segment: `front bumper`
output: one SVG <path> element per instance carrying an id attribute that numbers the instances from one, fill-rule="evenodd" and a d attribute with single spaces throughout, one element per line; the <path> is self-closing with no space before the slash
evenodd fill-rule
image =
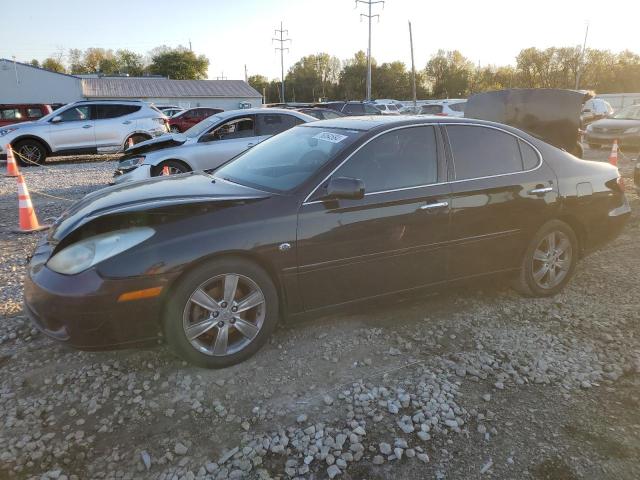
<path id="1" fill-rule="evenodd" d="M 135 168 L 125 171 L 118 169 L 114 172 L 113 180 L 109 183 L 112 185 L 121 184 L 139 180 L 145 180 L 151 178 L 151 173 L 152 165 L 142 164 Z"/>
<path id="2" fill-rule="evenodd" d="M 640 134 L 636 133 L 634 134 L 612 133 L 600 133 L 586 130 L 584 137 L 584 139 L 588 144 L 605 145 L 612 145 L 614 140 L 618 140 L 618 145 L 622 147 L 627 147 L 636 148 L 640 147 Z"/>
<path id="3" fill-rule="evenodd" d="M 24 286 L 24 300 L 25 310 L 35 327 L 53 339 L 83 350 L 105 350 L 155 342 L 158 338 L 164 298 L 169 285 L 175 276 L 153 275 L 119 279 L 105 279 L 93 268 L 76 275 L 63 275 L 50 270 L 45 264 L 51 253 L 51 247 L 43 240 L 37 247 L 30 263 Z M 122 293 L 162 286 L 160 296 L 122 302 L 117 301 Z"/>

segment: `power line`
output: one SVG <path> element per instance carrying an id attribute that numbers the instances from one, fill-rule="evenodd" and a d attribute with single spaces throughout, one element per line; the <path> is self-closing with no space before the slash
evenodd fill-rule
<path id="1" fill-rule="evenodd" d="M 379 22 L 379 14 L 372 15 L 372 5 L 382 3 L 384 9 L 384 0 L 355 0 L 357 9 L 359 2 L 368 6 L 368 14 L 360 13 L 360 18 L 364 17 L 368 19 L 368 39 L 367 62 L 367 70 L 366 99 L 367 101 L 371 100 L 371 31 L 372 33 L 371 22 L 372 18 L 377 17 Z"/>
<path id="2" fill-rule="evenodd" d="M 275 34 L 281 38 L 272 38 L 272 42 L 274 41 L 279 42 L 280 46 L 275 48 L 276 51 L 280 50 L 281 62 L 281 100 L 284 104 L 285 100 L 285 96 L 284 73 L 284 62 L 283 55 L 285 50 L 289 51 L 289 48 L 283 47 L 284 43 L 292 40 L 289 38 L 284 38 L 284 33 L 288 34 L 288 30 L 283 29 L 283 25 L 281 21 L 280 29 L 275 29 Z"/>

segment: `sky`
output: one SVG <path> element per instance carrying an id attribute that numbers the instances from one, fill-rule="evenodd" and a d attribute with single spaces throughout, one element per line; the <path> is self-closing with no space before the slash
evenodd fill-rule
<path id="1" fill-rule="evenodd" d="M 148 0 L 28 0 L 16 1 L 0 0 L 0 57 L 28 61 L 34 58 L 41 60 L 57 52 L 74 48 L 98 47 L 115 49 L 126 48 L 142 54 L 159 45 L 191 45 L 196 53 L 205 55 L 210 59 L 209 78 L 243 79 L 245 64 L 249 75 L 261 74 L 273 79 L 280 76 L 280 57 L 271 39 L 282 21 L 291 41 L 285 54 L 285 70 L 304 55 L 325 52 L 344 60 L 367 48 L 367 21 L 358 17 L 368 8 L 351 0 L 190 0 L 186 1 Z M 407 21 L 412 21 L 416 69 L 421 69 L 438 49 L 457 49 L 476 64 L 514 64 L 517 53 L 527 47 L 573 46 L 582 44 L 587 24 L 589 24 L 588 47 L 619 51 L 627 49 L 640 53 L 640 1 L 551 0 L 521 1 L 471 0 L 441 1 L 415 0 L 388 0 L 371 8 L 381 16 L 372 22 L 372 54 L 379 63 L 400 60 L 411 66 Z"/>

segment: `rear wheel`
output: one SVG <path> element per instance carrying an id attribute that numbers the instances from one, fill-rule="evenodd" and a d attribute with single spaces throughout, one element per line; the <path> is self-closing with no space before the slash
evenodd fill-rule
<path id="1" fill-rule="evenodd" d="M 578 260 L 578 241 L 574 232 L 567 223 L 557 220 L 551 220 L 541 227 L 531 241 L 525 253 L 522 263 L 520 273 L 514 284 L 515 289 L 528 296 L 548 296 L 555 295 L 563 289 L 573 274 Z"/>
<path id="2" fill-rule="evenodd" d="M 15 152 L 19 155 L 16 155 L 16 160 L 23 166 L 33 165 L 35 164 L 40 165 L 45 164 L 47 152 L 44 146 L 36 140 L 30 139 L 19 141 L 15 147 Z"/>
<path id="3" fill-rule="evenodd" d="M 179 161 L 175 160 L 167 160 L 152 168 L 152 176 L 161 176 L 167 174 L 163 172 L 166 172 L 170 175 L 185 173 L 191 171 L 189 167 L 185 164 Z"/>
<path id="4" fill-rule="evenodd" d="M 277 323 L 279 312 L 277 291 L 268 274 L 252 262 L 239 258 L 226 258 L 212 261 L 190 272 L 182 279 L 170 298 L 164 319 L 164 331 L 169 345 L 184 360 L 204 368 L 224 368 L 243 361 L 256 353 L 267 340 Z"/>

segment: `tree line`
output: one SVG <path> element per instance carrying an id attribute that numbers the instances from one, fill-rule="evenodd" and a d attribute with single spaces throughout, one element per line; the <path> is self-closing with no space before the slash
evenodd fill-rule
<path id="1" fill-rule="evenodd" d="M 583 55 L 580 47 L 554 47 L 539 49 L 533 47 L 521 50 L 515 59 L 515 65 L 476 65 L 457 50 L 449 51 L 440 50 L 427 61 L 425 67 L 416 72 L 417 95 L 420 99 L 465 97 L 477 92 L 507 88 L 574 88 L 579 75 L 579 87 L 601 93 L 640 92 L 640 55 L 630 51 L 614 52 L 607 50 L 587 49 Z M 198 55 L 181 45 L 175 48 L 160 46 L 143 55 L 125 49 L 115 50 L 99 48 L 70 49 L 63 63 L 63 55 L 49 57 L 41 63 L 33 59 L 31 64 L 58 72 L 76 74 L 101 73 L 107 75 L 159 75 L 175 79 L 206 79 L 209 61 L 204 55 Z M 289 68 L 285 78 L 285 101 L 310 102 L 322 98 L 360 100 L 365 96 L 367 59 L 364 51 L 359 51 L 351 58 L 343 61 L 326 53 L 303 56 Z M 402 61 L 379 63 L 372 57 L 372 97 L 377 98 L 409 99 L 412 95 L 411 72 Z M 267 103 L 280 102 L 280 79 L 269 79 L 263 75 L 253 75 L 247 81 L 264 96 Z"/>
<path id="2" fill-rule="evenodd" d="M 440 50 L 428 60 L 424 68 L 416 72 L 416 89 L 418 99 L 437 98 L 464 98 L 474 93 L 505 88 L 556 88 L 575 89 L 577 75 L 580 76 L 579 88 L 603 93 L 640 92 L 640 55 L 627 50 L 617 53 L 606 50 L 587 49 L 583 56 L 581 47 L 570 47 L 539 49 L 531 47 L 520 51 L 514 65 L 499 66 L 493 65 L 477 66 L 457 50 L 449 51 Z M 362 100 L 365 94 L 367 60 L 364 51 L 359 51 L 350 59 L 343 62 L 325 53 L 305 56 L 290 67 L 285 78 L 285 91 L 286 101 L 313 101 L 321 98 Z M 410 99 L 412 95 L 411 72 L 403 62 L 397 61 L 379 64 L 372 57 L 372 98 Z M 280 80 L 268 80 L 263 74 L 249 77 L 249 83 L 266 97 L 266 102 L 275 103 L 280 102 Z"/>
<path id="3" fill-rule="evenodd" d="M 145 56 L 126 49 L 115 50 L 100 48 L 89 48 L 85 50 L 75 49 L 69 49 L 65 63 L 61 54 L 46 58 L 42 63 L 35 59 L 30 62 L 34 66 L 61 73 L 80 74 L 126 75 L 134 77 L 149 75 L 158 75 L 174 79 L 206 79 L 209 61 L 204 55 L 197 55 L 188 48 L 181 46 L 174 48 L 162 46 L 153 49 Z"/>

